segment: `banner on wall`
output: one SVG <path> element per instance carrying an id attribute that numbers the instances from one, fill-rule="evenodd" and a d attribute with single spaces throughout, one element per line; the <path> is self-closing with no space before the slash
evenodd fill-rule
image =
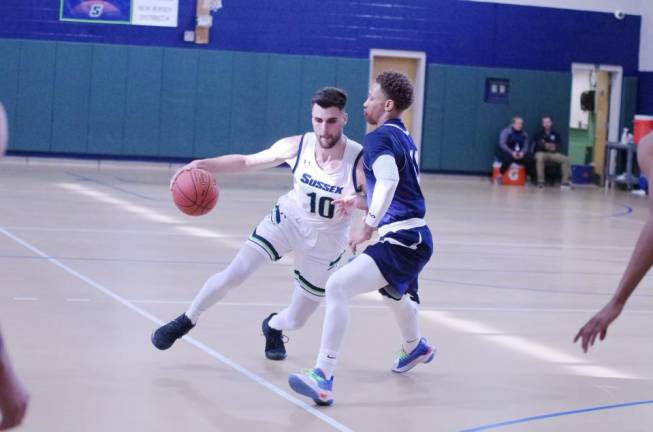
<path id="1" fill-rule="evenodd" d="M 150 26 L 177 27 L 178 10 L 179 0 L 61 0 L 60 20 L 65 21 L 101 23 L 108 24 L 126 24 Z"/>

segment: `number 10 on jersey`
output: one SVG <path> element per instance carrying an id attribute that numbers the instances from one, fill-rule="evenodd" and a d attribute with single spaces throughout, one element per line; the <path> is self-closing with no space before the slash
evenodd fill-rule
<path id="1" fill-rule="evenodd" d="M 329 219 L 333 218 L 335 213 L 335 207 L 333 203 L 334 199 L 330 197 L 326 196 L 317 197 L 319 196 L 315 192 L 307 194 L 310 199 L 310 212 L 319 214 L 322 217 Z"/>

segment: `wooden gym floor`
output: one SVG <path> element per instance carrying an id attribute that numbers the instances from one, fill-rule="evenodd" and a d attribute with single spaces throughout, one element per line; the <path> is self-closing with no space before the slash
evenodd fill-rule
<path id="1" fill-rule="evenodd" d="M 221 196 L 216 210 L 200 219 L 184 216 L 172 206 L 167 185 L 175 168 L 165 164 L 90 162 L 45 159 L 5 158 L 0 164 L 0 275 L 0 322 L 11 356 L 33 399 L 22 431 L 318 431 L 341 430 L 376 431 L 650 431 L 653 423 L 653 290 L 647 277 L 605 340 L 585 355 L 571 341 L 579 327 L 612 296 L 648 210 L 643 197 L 591 187 L 568 190 L 492 186 L 486 179 L 424 175 L 422 181 L 428 204 L 428 222 L 434 234 L 437 251 L 421 277 L 422 333 L 439 349 L 435 360 L 401 376 L 389 372 L 401 339 L 392 318 L 375 293 L 355 299 L 351 326 L 336 374 L 333 408 L 317 409 L 294 396 L 287 384 L 287 375 L 313 365 L 319 345 L 323 308 L 300 330 L 289 333 L 287 361 L 273 362 L 264 359 L 260 320 L 284 306 L 291 293 L 292 257 L 265 267 L 206 314 L 188 338 L 162 353 L 153 348 L 148 337 L 157 324 L 181 314 L 206 278 L 226 265 L 257 223 L 291 184 L 287 170 L 220 178 Z"/>

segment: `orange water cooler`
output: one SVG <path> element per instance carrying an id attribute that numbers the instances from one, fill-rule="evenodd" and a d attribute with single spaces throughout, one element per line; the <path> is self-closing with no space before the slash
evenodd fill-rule
<path id="1" fill-rule="evenodd" d="M 633 124 L 634 128 L 633 133 L 633 140 L 635 144 L 638 144 L 639 142 L 644 136 L 653 131 L 653 116 L 645 115 L 637 115 L 634 117 Z"/>
<path id="2" fill-rule="evenodd" d="M 511 164 L 510 168 L 506 172 L 503 177 L 502 182 L 503 185 L 518 186 L 524 186 L 526 181 L 526 174 L 525 169 L 523 166 L 515 164 Z M 498 162 L 493 163 L 492 178 L 493 183 L 498 176 L 500 171 L 501 164 Z"/>

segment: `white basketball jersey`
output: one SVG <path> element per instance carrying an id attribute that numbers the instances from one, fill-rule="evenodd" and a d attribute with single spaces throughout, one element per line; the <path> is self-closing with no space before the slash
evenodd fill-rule
<path id="1" fill-rule="evenodd" d="M 286 195 L 293 201 L 298 210 L 296 214 L 304 221 L 316 229 L 327 229 L 337 231 L 345 231 L 349 228 L 351 217 L 343 217 L 336 214 L 333 202 L 336 199 L 346 197 L 356 193 L 356 176 L 355 169 L 357 161 L 362 154 L 362 145 L 345 137 L 346 146 L 341 163 L 332 171 L 325 171 L 318 164 L 315 158 L 315 149 L 318 144 L 316 135 L 312 132 L 305 134 L 302 138 L 296 159 L 288 162 L 293 170 L 294 182 L 294 188 Z"/>

